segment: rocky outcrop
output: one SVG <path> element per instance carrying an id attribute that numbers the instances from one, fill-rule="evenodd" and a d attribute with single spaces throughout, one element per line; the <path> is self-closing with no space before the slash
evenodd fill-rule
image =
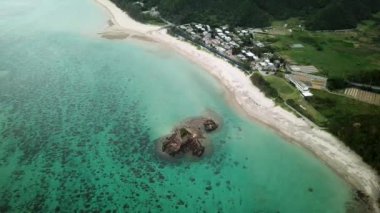
<path id="1" fill-rule="evenodd" d="M 188 128 L 182 127 L 184 128 L 176 129 L 173 134 L 169 136 L 162 146 L 162 151 L 170 155 L 170 156 L 174 156 L 178 154 L 190 152 L 195 156 L 201 157 L 203 155 L 205 148 L 202 144 L 201 141 L 202 140 L 196 133 L 192 133 Z"/>
<path id="2" fill-rule="evenodd" d="M 218 127 L 218 125 L 214 120 L 210 119 L 206 119 L 208 120 L 204 121 L 203 125 L 206 132 L 211 132 L 217 129 Z"/>
<path id="3" fill-rule="evenodd" d="M 200 118 L 192 119 L 186 122 L 178 127 L 174 129 L 173 133 L 168 136 L 164 137 L 162 144 L 161 151 L 173 157 L 182 154 L 191 153 L 193 156 L 200 157 L 204 154 L 206 148 L 204 142 L 206 139 L 205 134 L 214 131 L 218 128 L 218 124 L 212 119 Z"/>

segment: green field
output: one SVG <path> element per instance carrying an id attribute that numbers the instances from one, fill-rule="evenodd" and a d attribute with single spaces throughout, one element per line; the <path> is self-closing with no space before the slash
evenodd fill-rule
<path id="1" fill-rule="evenodd" d="M 341 77 L 345 78 L 346 76 L 359 73 L 365 71 L 371 71 L 379 68 L 380 66 L 379 62 L 380 54 L 379 50 L 357 46 L 356 41 L 351 40 L 344 35 L 339 35 L 331 33 L 321 33 L 297 32 L 289 36 L 278 36 L 279 40 L 272 45 L 279 50 L 279 54 L 292 61 L 299 64 L 312 65 L 316 66 L 321 72 L 323 74 L 329 77 Z M 298 49 L 291 49 L 290 46 L 298 43 L 304 44 L 304 48 Z"/>
<path id="2" fill-rule="evenodd" d="M 306 65 L 314 65 L 320 70 L 320 74 L 332 78 L 340 78 L 347 79 L 348 77 L 357 76 L 364 72 L 375 72 L 380 76 L 380 13 L 375 15 L 372 20 L 363 21 L 355 30 L 344 32 L 313 32 L 303 30 L 293 23 L 298 23 L 294 20 L 290 20 L 285 22 L 273 22 L 273 28 L 268 32 L 284 32 L 284 23 L 287 23 L 293 30 L 291 34 L 287 33 L 273 33 L 276 35 L 258 36 L 261 39 L 270 43 L 282 57 L 286 58 L 290 62 Z M 290 47 L 294 44 L 302 44 L 305 48 L 294 49 Z"/>
<path id="3" fill-rule="evenodd" d="M 275 76 L 268 76 L 264 79 L 269 82 L 271 86 L 275 88 L 279 93 L 279 94 L 284 100 L 291 99 L 299 99 L 301 95 L 299 93 L 297 89 L 288 83 L 285 79 Z"/>
<path id="4" fill-rule="evenodd" d="M 285 79 L 275 76 L 268 76 L 264 79 L 269 82 L 272 87 L 276 89 L 279 94 L 279 95 L 284 101 L 293 100 L 298 107 L 300 113 L 307 117 L 315 123 L 320 126 L 322 126 L 326 125 L 327 119 L 309 104 L 308 103 L 299 92 L 296 88 L 289 84 Z"/>

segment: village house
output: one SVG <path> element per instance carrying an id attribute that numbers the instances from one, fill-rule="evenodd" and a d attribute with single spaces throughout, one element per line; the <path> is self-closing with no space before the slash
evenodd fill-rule
<path id="1" fill-rule="evenodd" d="M 214 50 L 230 61 L 249 63 L 252 69 L 269 72 L 276 71 L 282 65 L 277 63 L 272 63 L 269 59 L 273 57 L 273 54 L 268 52 L 259 55 L 255 53 L 254 48 L 262 48 L 266 46 L 259 41 L 254 40 L 253 33 L 256 32 L 262 32 L 258 29 L 254 29 L 250 28 L 244 29 L 241 28 L 229 29 L 228 25 L 214 28 L 200 23 L 193 23 L 179 26 L 179 29 L 189 35 L 191 39 L 201 41 L 201 45 Z M 244 41 L 248 39 L 252 40 L 253 44 L 248 44 Z M 237 54 L 236 49 L 240 50 Z"/>

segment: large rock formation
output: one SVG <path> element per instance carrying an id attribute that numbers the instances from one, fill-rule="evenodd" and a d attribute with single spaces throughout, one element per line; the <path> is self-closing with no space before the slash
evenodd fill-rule
<path id="1" fill-rule="evenodd" d="M 194 156 L 198 156 L 199 157 L 203 155 L 205 148 L 200 141 L 202 140 L 199 135 L 191 130 L 190 128 L 183 127 L 175 130 L 173 134 L 169 136 L 163 144 L 162 147 L 162 151 L 172 156 L 174 156 L 180 153 L 184 153 L 191 152 Z"/>
<path id="2" fill-rule="evenodd" d="M 217 129 L 218 125 L 213 119 L 205 118 L 195 118 L 188 121 L 178 127 L 174 129 L 173 133 L 168 136 L 164 137 L 162 142 L 161 151 L 173 157 L 182 154 L 190 153 L 194 156 L 201 157 L 205 151 L 205 147 L 204 143 L 206 139 L 205 134 L 213 131 Z"/>

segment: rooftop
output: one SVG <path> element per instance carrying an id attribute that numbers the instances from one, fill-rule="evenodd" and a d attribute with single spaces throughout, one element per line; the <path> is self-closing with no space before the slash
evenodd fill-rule
<path id="1" fill-rule="evenodd" d="M 314 66 L 305 66 L 295 65 L 291 65 L 289 66 L 291 71 L 296 72 L 300 72 L 309 74 L 314 73 L 316 73 L 320 71 Z"/>

